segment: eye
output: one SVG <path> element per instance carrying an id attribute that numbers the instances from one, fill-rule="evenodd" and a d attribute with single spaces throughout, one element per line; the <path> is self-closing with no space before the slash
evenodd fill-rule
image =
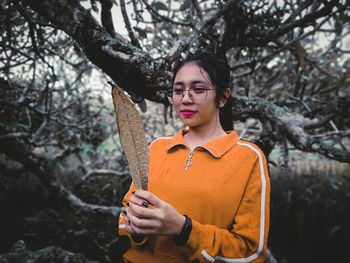
<path id="1" fill-rule="evenodd" d="M 179 95 L 181 95 L 183 92 L 184 91 L 180 88 L 174 88 L 173 90 L 174 94 Z"/>
<path id="2" fill-rule="evenodd" d="M 199 94 L 204 93 L 206 89 L 205 88 L 195 87 L 191 89 L 193 90 L 193 92 L 197 94 Z"/>

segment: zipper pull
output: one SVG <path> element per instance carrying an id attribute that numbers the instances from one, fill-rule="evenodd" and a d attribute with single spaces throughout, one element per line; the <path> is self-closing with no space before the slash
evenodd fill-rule
<path id="1" fill-rule="evenodd" d="M 193 161 L 192 159 L 193 151 L 190 151 L 189 156 L 187 160 L 185 160 L 185 170 L 186 170 L 192 165 Z"/>

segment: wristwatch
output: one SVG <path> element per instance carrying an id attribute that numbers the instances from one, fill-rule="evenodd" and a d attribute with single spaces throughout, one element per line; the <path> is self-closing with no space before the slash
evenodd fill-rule
<path id="1" fill-rule="evenodd" d="M 191 217 L 190 219 L 187 215 L 183 215 L 185 216 L 185 223 L 182 229 L 180 234 L 173 237 L 174 239 L 175 244 L 180 246 L 185 244 L 189 238 L 192 230 L 192 222 Z"/>

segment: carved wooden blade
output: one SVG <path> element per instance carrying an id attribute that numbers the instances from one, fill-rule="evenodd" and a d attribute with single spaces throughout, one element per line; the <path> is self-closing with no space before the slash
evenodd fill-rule
<path id="1" fill-rule="evenodd" d="M 147 190 L 148 178 L 148 172 L 149 154 L 148 145 L 145 134 L 144 127 L 140 114 L 136 109 L 133 103 L 118 86 L 112 84 L 112 93 L 113 101 L 121 143 L 128 163 L 130 173 L 133 181 L 137 189 Z"/>

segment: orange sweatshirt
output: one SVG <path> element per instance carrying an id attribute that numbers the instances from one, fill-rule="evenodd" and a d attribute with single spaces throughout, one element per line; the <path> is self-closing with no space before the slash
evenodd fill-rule
<path id="1" fill-rule="evenodd" d="M 125 229 L 125 216 L 121 213 L 119 221 L 119 234 L 128 236 L 131 241 L 131 247 L 124 255 L 125 262 L 177 262 L 263 262 L 265 258 L 269 225 L 269 216 L 270 184 L 266 160 L 261 150 L 254 144 L 240 140 L 234 131 L 229 132 L 226 136 L 197 147 L 191 153 L 183 137 L 185 130 L 181 130 L 173 137 L 163 137 L 153 142 L 150 147 L 149 182 L 148 190 L 164 201 L 170 203 L 179 213 L 188 215 L 192 220 L 192 231 L 186 244 L 178 247 L 174 242 L 172 236 L 147 236 L 139 243 L 134 242 Z M 135 186 L 132 184 L 123 201 L 123 205 L 126 205 Z"/>

